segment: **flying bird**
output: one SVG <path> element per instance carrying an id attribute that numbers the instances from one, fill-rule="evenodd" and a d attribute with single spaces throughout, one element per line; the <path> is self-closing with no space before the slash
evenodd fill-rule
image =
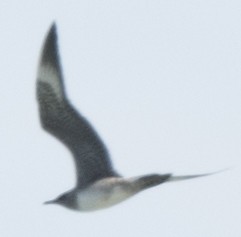
<path id="1" fill-rule="evenodd" d="M 44 129 L 62 142 L 71 152 L 75 162 L 77 181 L 74 188 L 62 194 L 53 200 L 45 202 L 45 204 L 58 204 L 73 210 L 84 211 L 92 211 L 110 207 L 123 201 L 142 191 L 166 182 L 177 181 L 206 176 L 214 173 L 194 175 L 176 176 L 169 174 L 151 174 L 127 178 L 122 177 L 113 167 L 107 148 L 97 133 L 92 126 L 73 106 L 69 100 L 65 89 L 57 42 L 57 34 L 56 25 L 54 22 L 48 32 L 43 45 L 38 68 L 37 77 L 37 97 L 39 108 L 41 124 Z"/>

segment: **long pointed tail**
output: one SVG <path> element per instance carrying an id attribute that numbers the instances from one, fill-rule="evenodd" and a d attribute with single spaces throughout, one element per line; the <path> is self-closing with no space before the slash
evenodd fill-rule
<path id="1" fill-rule="evenodd" d="M 223 169 L 225 170 L 221 170 L 216 172 L 201 174 L 193 175 L 175 176 L 170 176 L 166 181 L 166 182 L 170 182 L 183 181 L 184 180 L 197 178 L 202 177 L 213 175 L 218 173 L 226 171 L 228 169 Z"/>
<path id="2" fill-rule="evenodd" d="M 150 188 L 152 187 L 168 181 L 170 179 L 171 175 L 172 174 L 165 174 L 161 175 L 157 174 L 149 174 L 151 175 L 146 175 L 139 177 L 135 177 L 134 180 L 132 189 L 138 192 L 145 189 Z"/>
<path id="3" fill-rule="evenodd" d="M 191 175 L 178 176 L 174 176 L 171 174 L 154 174 L 146 175 L 138 177 L 135 177 L 133 181 L 133 178 L 131 178 L 131 183 L 133 184 L 132 189 L 132 191 L 138 192 L 158 185 L 162 183 L 169 182 L 181 181 L 191 179 L 208 176 L 216 174 L 224 171 L 227 170 L 227 169 L 219 171 L 210 173 Z"/>

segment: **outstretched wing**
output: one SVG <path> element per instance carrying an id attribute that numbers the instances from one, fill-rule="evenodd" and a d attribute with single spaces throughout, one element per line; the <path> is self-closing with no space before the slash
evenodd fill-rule
<path id="1" fill-rule="evenodd" d="M 80 188 L 84 188 L 89 184 L 99 179 L 112 176 L 118 176 L 112 167 L 108 152 L 98 135 L 86 119 L 77 112 L 69 102 L 66 96 L 60 62 L 58 53 L 57 40 L 56 25 L 53 23 L 45 40 L 43 47 L 38 70 L 37 81 L 37 95 L 42 127 L 65 144 L 72 153 L 75 161 L 77 174 L 77 186 Z"/>

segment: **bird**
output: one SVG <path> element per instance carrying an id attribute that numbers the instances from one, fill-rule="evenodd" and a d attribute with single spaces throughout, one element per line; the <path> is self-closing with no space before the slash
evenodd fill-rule
<path id="1" fill-rule="evenodd" d="M 103 141 L 93 127 L 83 115 L 77 111 L 69 100 L 64 85 L 64 80 L 58 46 L 57 26 L 54 21 L 48 31 L 45 37 L 40 56 L 37 72 L 37 99 L 39 107 L 40 121 L 42 128 L 59 140 L 69 149 L 73 157 L 76 170 L 76 183 L 75 187 L 53 199 L 44 203 L 47 204 L 58 204 L 69 209 L 82 212 L 86 212 L 95 211 L 111 207 L 122 202 L 131 197 L 149 188 L 168 182 L 178 181 L 196 178 L 210 175 L 215 173 L 196 174 L 192 175 L 176 176 L 171 173 L 161 174 L 156 173 L 124 178 L 115 170 L 108 151 Z"/>

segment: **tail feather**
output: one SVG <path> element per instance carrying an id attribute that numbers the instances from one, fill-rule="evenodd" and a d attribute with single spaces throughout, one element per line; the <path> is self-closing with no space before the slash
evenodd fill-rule
<path id="1" fill-rule="evenodd" d="M 152 175 L 147 175 L 137 178 L 134 186 L 140 191 L 141 190 L 147 189 L 165 182 L 170 179 L 171 175 L 172 174 L 165 174 L 161 175 L 157 174 L 150 174 Z"/>
<path id="2" fill-rule="evenodd" d="M 227 170 L 226 168 L 225 170 L 223 170 L 215 172 L 202 174 L 188 175 L 178 176 L 174 176 L 171 174 L 152 174 L 134 178 L 134 180 L 132 188 L 135 192 L 137 192 L 156 186 L 162 183 L 169 182 L 173 182 L 180 181 L 197 178 L 213 175 L 224 171 Z"/>
<path id="3" fill-rule="evenodd" d="M 171 176 L 167 181 L 168 182 L 173 182 L 186 180 L 191 179 L 202 177 L 213 175 L 227 170 L 226 168 L 225 170 L 223 170 L 215 172 L 202 174 L 192 175 L 175 176 Z"/>

